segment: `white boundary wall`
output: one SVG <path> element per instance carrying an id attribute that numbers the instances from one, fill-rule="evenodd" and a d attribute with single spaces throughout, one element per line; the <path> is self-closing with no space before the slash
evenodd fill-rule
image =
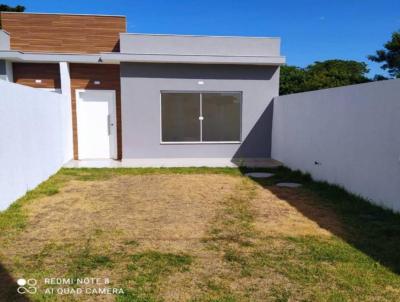
<path id="1" fill-rule="evenodd" d="M 32 88 L 0 80 L 0 182 L 0 210 L 4 210 L 14 201 L 58 171 L 63 164 L 72 158 L 72 139 L 71 110 L 69 98 L 60 94 Z"/>
<path id="2" fill-rule="evenodd" d="M 400 212 L 400 79 L 384 81 L 282 96 L 275 98 L 274 104 L 272 144 L 272 158 L 281 161 L 290 168 L 310 173 L 314 179 L 321 180 L 340 185 L 349 191 L 362 196 L 375 203 Z M 315 161 L 321 164 L 316 166 Z"/>

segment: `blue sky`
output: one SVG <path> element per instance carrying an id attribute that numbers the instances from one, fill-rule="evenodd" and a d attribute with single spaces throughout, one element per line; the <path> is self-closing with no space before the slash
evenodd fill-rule
<path id="1" fill-rule="evenodd" d="M 217 35 L 268 36 L 279 36 L 282 40 L 282 54 L 286 56 L 289 65 L 305 66 L 315 61 L 335 58 L 342 59 L 349 59 L 367 62 L 373 76 L 375 73 L 385 74 L 378 65 L 368 61 L 365 57 L 378 49 L 389 39 L 392 32 L 400 29 L 400 0 L 278 0 L 274 1 L 264 0 L 231 1 L 225 0 L 185 0 L 156 1 L 144 0 L 83 1 L 27 0 L 12 1 L 0 0 L 0 3 L 11 5 L 20 4 L 26 6 L 28 12 L 51 12 L 93 14 L 113 14 L 126 15 L 129 32 L 148 33 L 196 34 Z"/>

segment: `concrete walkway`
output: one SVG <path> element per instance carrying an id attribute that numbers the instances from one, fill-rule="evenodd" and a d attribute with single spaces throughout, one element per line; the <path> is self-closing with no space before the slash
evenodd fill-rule
<path id="1" fill-rule="evenodd" d="M 65 164 L 64 167 L 69 168 L 123 168 L 146 167 L 236 167 L 240 166 L 251 167 L 269 167 L 267 168 L 282 166 L 281 162 L 271 159 L 241 159 L 228 161 L 224 159 L 213 158 L 203 159 L 198 158 L 184 159 L 175 159 L 149 159 L 127 160 L 100 159 L 86 160 L 72 160 Z"/>

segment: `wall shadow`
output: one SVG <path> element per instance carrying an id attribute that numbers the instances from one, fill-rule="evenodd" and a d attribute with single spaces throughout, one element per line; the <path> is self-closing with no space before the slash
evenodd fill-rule
<path id="1" fill-rule="evenodd" d="M 54 88 L 58 89 L 61 88 L 60 69 L 59 64 L 55 63 L 26 63 L 14 62 L 12 66 L 13 66 L 13 81 L 16 83 L 28 86 L 35 88 Z M 42 81 L 40 83 L 36 83 L 37 79 Z"/>
<path id="2" fill-rule="evenodd" d="M 271 158 L 272 132 L 273 105 L 273 101 L 272 99 L 266 108 L 254 125 L 247 136 L 242 141 L 240 146 L 232 158 L 232 162 L 237 163 L 244 158 Z"/>
<path id="3" fill-rule="evenodd" d="M 32 301 L 26 296 L 18 293 L 17 290 L 18 286 L 15 279 L 12 277 L 5 267 L 1 264 L 0 265 L 0 301 L 25 302 Z"/>
<path id="4" fill-rule="evenodd" d="M 0 75 L 6 75 L 6 65 L 5 60 L 0 60 Z"/>
<path id="5" fill-rule="evenodd" d="M 250 171 L 265 171 L 275 173 L 272 178 L 264 179 L 253 179 L 259 184 L 279 198 L 287 202 L 307 218 L 315 222 L 322 228 L 327 230 L 336 236 L 400 276 L 400 215 L 386 209 L 374 205 L 359 197 L 349 193 L 340 187 L 322 182 L 313 181 L 310 177 L 283 167 L 266 169 L 241 169 L 242 173 L 246 173 Z M 274 185 L 283 181 L 298 182 L 304 185 L 299 189 L 281 188 Z M 294 195 L 292 190 L 299 190 Z"/>
<path id="6" fill-rule="evenodd" d="M 120 52 L 120 40 L 118 40 L 112 49 L 111 52 Z"/>
<path id="7" fill-rule="evenodd" d="M 123 63 L 121 66 L 121 77 L 144 78 L 162 78 L 185 79 L 213 79 L 211 80 L 219 79 L 258 80 L 270 80 L 275 73 L 277 68 L 276 67 L 236 65 L 232 65 L 226 64 L 222 65 L 216 64 L 194 64 L 156 63 Z"/>

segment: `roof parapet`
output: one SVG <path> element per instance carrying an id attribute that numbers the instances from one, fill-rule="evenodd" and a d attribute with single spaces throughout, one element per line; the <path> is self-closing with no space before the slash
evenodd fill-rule
<path id="1" fill-rule="evenodd" d="M 179 35 L 165 35 L 143 34 L 120 34 L 120 45 L 121 53 L 148 54 L 178 55 L 179 56 L 189 55 L 198 56 L 229 56 L 233 57 L 238 56 L 248 57 L 253 56 L 259 57 L 272 56 L 280 56 L 280 38 L 250 37 L 218 36 L 201 36 Z"/>
<path id="2" fill-rule="evenodd" d="M 10 50 L 10 37 L 8 33 L 8 32 L 5 31 L 0 29 L 0 50 Z"/>

